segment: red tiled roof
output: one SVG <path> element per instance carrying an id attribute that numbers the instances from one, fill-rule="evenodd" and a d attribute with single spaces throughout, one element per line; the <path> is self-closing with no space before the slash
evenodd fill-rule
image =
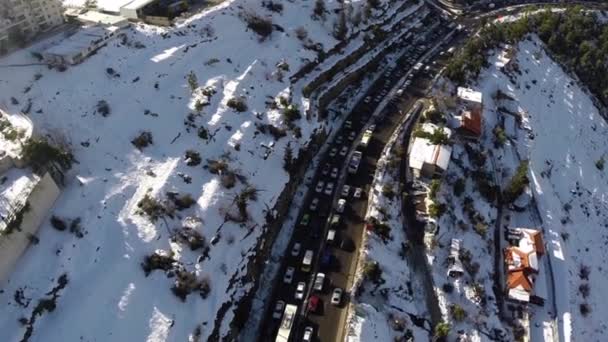
<path id="1" fill-rule="evenodd" d="M 481 114 L 479 110 L 474 110 L 472 111 L 465 111 L 462 115 L 462 120 L 461 127 L 466 130 L 476 135 L 476 136 L 480 136 L 482 131 L 482 123 Z"/>

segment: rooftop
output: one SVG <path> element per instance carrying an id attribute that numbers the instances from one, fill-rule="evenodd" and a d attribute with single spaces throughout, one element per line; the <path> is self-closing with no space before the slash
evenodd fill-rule
<path id="1" fill-rule="evenodd" d="M 118 26 L 122 27 L 124 25 L 129 23 L 126 18 L 120 16 L 107 14 L 95 11 L 87 11 L 87 12 L 77 15 L 77 17 L 80 21 L 101 24 L 113 26 Z"/>
<path id="2" fill-rule="evenodd" d="M 113 26 L 94 25 L 83 28 L 73 35 L 44 51 L 45 54 L 60 55 L 73 55 L 79 53 L 92 45 L 97 40 L 103 37 L 109 33 L 114 32 L 120 28 Z"/>
<path id="3" fill-rule="evenodd" d="M 4 230 L 6 227 L 5 219 L 11 215 L 15 210 L 19 210 L 23 207 L 39 178 L 30 171 L 29 170 L 12 168 L 0 177 L 0 231 Z"/>
<path id="4" fill-rule="evenodd" d="M 482 93 L 469 88 L 462 87 L 458 87 L 457 89 L 457 93 L 458 97 L 464 100 L 481 104 L 482 102 Z"/>
<path id="5" fill-rule="evenodd" d="M 157 0 L 134 0 L 122 6 L 121 9 L 125 9 L 134 10 L 140 9 L 149 4 Z"/>
<path id="6" fill-rule="evenodd" d="M 435 145 L 425 138 L 418 137 L 414 139 L 409 160 L 409 167 L 420 170 L 425 163 L 435 165 L 443 170 L 447 169 L 452 151 L 452 147 L 448 145 Z M 439 127 L 429 123 L 422 124 L 422 129 L 427 132 L 431 132 Z M 444 132 L 451 136 L 451 130 L 443 127 Z"/>

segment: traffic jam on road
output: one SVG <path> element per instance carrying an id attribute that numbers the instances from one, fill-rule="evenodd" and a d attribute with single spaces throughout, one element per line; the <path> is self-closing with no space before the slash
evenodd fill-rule
<path id="1" fill-rule="evenodd" d="M 349 300 L 348 283 L 351 265 L 355 265 L 361 237 L 353 235 L 354 231 L 361 232 L 362 228 L 355 230 L 348 226 L 355 224 L 362 226 L 367 203 L 367 193 L 372 181 L 374 168 L 360 167 L 369 144 L 375 136 L 376 126 L 383 124 L 381 117 L 375 119 L 377 123 L 366 124 L 371 114 L 378 105 L 389 93 L 397 81 L 405 75 L 408 70 L 412 71 L 395 97 L 405 96 L 416 75 L 430 71 L 419 60 L 432 46 L 454 28 L 434 16 L 402 43 L 401 48 L 408 49 L 393 67 L 388 67 L 382 77 L 373 85 L 365 98 L 357 105 L 338 132 L 318 170 L 300 213 L 300 218 L 282 264 L 279 281 L 273 295 L 272 318 L 266 320 L 266 331 L 260 340 L 293 341 L 325 341 L 320 333 L 320 324 L 327 324 L 333 330 L 341 329 L 337 315 L 342 315 Z M 387 108 L 395 107 L 399 101 L 390 101 Z"/>

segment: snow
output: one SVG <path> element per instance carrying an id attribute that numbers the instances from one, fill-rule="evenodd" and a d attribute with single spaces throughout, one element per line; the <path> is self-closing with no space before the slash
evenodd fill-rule
<path id="1" fill-rule="evenodd" d="M 606 334 L 605 318 L 608 314 L 608 309 L 602 303 L 602 289 L 608 285 L 608 274 L 603 265 L 608 253 L 605 247 L 608 240 L 605 230 L 608 224 L 608 180 L 605 170 L 599 170 L 595 164 L 605 155 L 608 145 L 608 126 L 588 94 L 548 56 L 538 39 L 534 37 L 530 40 L 525 40 L 518 45 L 516 61 L 522 74 L 512 74 L 513 82 L 503 73 L 492 67 L 482 74 L 480 83 L 486 98 L 498 88 L 514 98 L 510 109 L 522 114 L 522 127 L 515 141 L 518 156 L 531 162 L 529 175 L 532 190 L 538 206 L 539 221 L 543 228 L 550 265 L 544 264 L 540 268 L 550 266 L 555 284 L 555 313 L 549 300 L 547 315 L 556 317 L 558 324 L 557 332 L 561 341 L 580 340 L 602 340 Z M 553 336 L 551 321 L 533 318 L 533 324 L 539 329 L 533 329 L 532 336 Z M 588 266 L 590 271 L 589 281 L 582 279 L 579 275 L 582 265 Z M 578 306 L 586 302 L 592 310 L 586 317 L 581 314 Z M 581 284 L 589 284 L 590 292 L 585 299 L 578 290 Z M 534 219 L 527 218 L 523 220 L 535 224 Z M 546 286 L 551 298 L 552 286 Z"/>
<path id="2" fill-rule="evenodd" d="M 291 134 L 275 142 L 271 136 L 257 132 L 256 124 L 285 125 L 283 114 L 264 103 L 284 94 L 303 109 L 306 100 L 274 77 L 277 63 L 287 62 L 291 74 L 317 54 L 304 48 L 292 32 L 299 27 L 306 27 L 310 37 L 329 49 L 338 42 L 331 36 L 332 22 L 311 21 L 312 4 L 284 2 L 283 15 L 273 14 L 273 22 L 285 29 L 284 33 L 275 30 L 270 38 L 262 40 L 237 16 L 241 11 L 250 9 L 265 16 L 272 14 L 254 0 L 232 0 L 177 23 L 173 29 L 136 24 L 126 30 L 126 44 L 114 40 L 85 61 L 62 72 L 38 66 L 0 69 L 0 103 L 12 119 L 19 117 L 20 106 L 11 105 L 11 95 L 23 103 L 31 98 L 33 105 L 29 116 L 37 132 L 71 148 L 77 162 L 66 176 L 67 184 L 51 213 L 70 220 L 79 217 L 86 236 L 82 239 L 53 230 L 47 219 L 39 231 L 40 244 L 29 249 L 20 261 L 0 297 L 6 305 L 0 324 L 0 341 L 20 341 L 24 329 L 17 319 L 29 315 L 33 306 L 23 308 L 12 299 L 15 291 L 22 288 L 26 297 L 36 301 L 44 297 L 59 275 L 67 272 L 69 283 L 61 292 L 55 312 L 43 314 L 37 321 L 31 341 L 113 340 L 120 341 L 186 341 L 201 323 L 201 340 L 207 340 L 215 329 L 220 337 L 227 334 L 236 302 L 252 286 L 245 278 L 248 263 L 262 234 L 267 210 L 273 207 L 289 176 L 283 169 L 283 151 L 289 141 L 296 155 L 321 123 L 298 120 L 303 138 L 297 139 Z M 173 281 L 160 271 L 154 271 L 146 278 L 140 266 L 144 257 L 157 250 L 168 251 L 199 278 L 209 277 L 212 291 L 205 300 L 192 293 L 183 303 L 169 291 Z M 257 201 L 250 201 L 248 207 L 249 221 L 243 224 L 225 221 L 225 214 L 234 211 L 233 199 L 246 185 L 239 179 L 231 190 L 222 186 L 220 178 L 202 167 L 208 159 L 222 159 L 250 185 L 260 189 Z M 168 190 L 192 195 L 197 204 L 175 217 L 153 223 L 146 217 L 138 214 L 138 203 L 147 194 L 160 200 Z M 195 228 L 211 243 L 208 259 L 170 240 L 168 232 L 196 221 Z M 2 58 L 1 64 L 35 63 L 28 49 Z M 153 144 L 140 151 L 129 142 L 144 130 L 153 135 Z M 249 110 L 239 114 L 226 106 L 228 99 L 245 96 Z M 209 85 L 217 90 L 199 116 L 194 109 L 197 100 L 207 100 L 201 89 Z M 195 167 L 185 165 L 184 152 L 189 149 L 200 151 L 203 163 Z M 99 100 L 106 100 L 112 112 L 105 118 L 95 111 Z M 191 70 L 196 74 L 200 88 L 191 93 L 186 79 Z M 210 139 L 204 140 L 197 136 L 197 127 L 206 127 Z M 120 2 L 99 0 L 98 5 L 109 10 Z M 216 323 L 218 312 L 225 305 L 229 305 L 225 317 Z M 44 41 L 29 49 L 35 51 L 50 44 Z M 328 2 L 328 8 L 336 7 L 338 2 Z M 190 183 L 183 181 L 186 175 L 192 178 Z M 353 1 L 353 5 L 360 6 L 364 1 Z"/>

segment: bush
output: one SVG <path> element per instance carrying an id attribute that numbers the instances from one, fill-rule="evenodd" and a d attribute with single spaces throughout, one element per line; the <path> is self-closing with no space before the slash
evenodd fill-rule
<path id="1" fill-rule="evenodd" d="M 52 227 L 60 231 L 65 231 L 68 227 L 64 220 L 54 215 L 52 215 L 50 221 Z"/>
<path id="2" fill-rule="evenodd" d="M 145 257 L 143 262 L 140 264 L 146 276 L 147 276 L 154 270 L 159 269 L 165 271 L 171 270 L 175 261 L 171 255 L 164 255 L 156 252 L 152 254 Z"/>
<path id="3" fill-rule="evenodd" d="M 140 150 L 152 144 L 153 144 L 153 140 L 151 132 L 147 131 L 143 131 L 135 138 L 130 142 L 134 145 L 134 146 Z"/>
<path id="4" fill-rule="evenodd" d="M 298 109 L 297 105 L 293 104 L 290 104 L 284 109 L 283 113 L 285 117 L 285 118 L 288 122 L 292 122 L 300 119 L 301 118 L 301 114 L 299 109 Z"/>
<path id="5" fill-rule="evenodd" d="M 445 204 L 441 203 L 434 202 L 429 205 L 428 210 L 428 214 L 433 218 L 440 218 L 444 213 L 446 209 L 446 208 Z"/>
<path id="6" fill-rule="evenodd" d="M 229 99 L 227 103 L 227 106 L 238 112 L 244 112 L 248 110 L 248 107 L 246 103 L 244 98 L 240 97 L 234 97 L 230 99 Z"/>
<path id="7" fill-rule="evenodd" d="M 308 33 L 305 27 L 301 26 L 297 28 L 296 28 L 294 32 L 295 32 L 297 38 L 302 41 L 306 40 L 307 36 L 308 38 Z"/>
<path id="8" fill-rule="evenodd" d="M 209 134 L 207 129 L 206 128 L 201 126 L 200 128 L 199 126 L 197 133 L 199 138 L 200 138 L 204 140 L 208 140 L 209 138 Z"/>
<path id="9" fill-rule="evenodd" d="M 480 236 L 485 237 L 487 233 L 487 230 L 488 228 L 486 224 L 482 222 L 478 222 L 474 225 L 474 229 Z"/>
<path id="10" fill-rule="evenodd" d="M 380 283 L 380 282 L 382 278 L 382 270 L 379 265 L 376 261 L 368 260 L 365 264 L 363 268 L 363 274 L 364 278 L 371 281 L 376 284 Z"/>
<path id="11" fill-rule="evenodd" d="M 507 140 L 507 137 L 505 131 L 500 126 L 496 126 L 493 131 L 494 135 L 494 144 L 496 148 L 503 147 Z"/>
<path id="12" fill-rule="evenodd" d="M 390 236 L 391 228 L 389 225 L 384 222 L 378 222 L 374 224 L 374 232 L 385 242 L 391 239 L 391 234 Z"/>
<path id="13" fill-rule="evenodd" d="M 257 14 L 252 12 L 248 12 L 243 14 L 243 18 L 247 24 L 247 27 L 255 32 L 264 39 L 270 35 L 273 31 L 274 27 L 271 19 L 262 17 Z"/>
<path id="14" fill-rule="evenodd" d="M 460 178 L 456 180 L 453 186 L 453 192 L 455 196 L 460 197 L 463 193 L 465 189 L 465 180 L 466 179 Z"/>
<path id="15" fill-rule="evenodd" d="M 384 184 L 382 188 L 382 194 L 389 199 L 393 199 L 394 195 L 395 197 L 395 192 L 392 185 L 387 183 L 388 184 Z"/>
<path id="16" fill-rule="evenodd" d="M 443 291 L 448 294 L 452 293 L 454 289 L 454 286 L 450 283 L 444 283 L 442 286 Z"/>
<path id="17" fill-rule="evenodd" d="M 440 322 L 435 326 L 434 333 L 434 337 L 440 339 L 446 338 L 448 335 L 450 331 L 451 327 L 448 323 L 444 322 Z"/>
<path id="18" fill-rule="evenodd" d="M 581 303 L 579 307 L 581 315 L 585 317 L 591 312 L 591 307 L 586 303 Z"/>
<path id="19" fill-rule="evenodd" d="M 104 100 L 99 100 L 96 107 L 97 108 L 97 112 L 101 114 L 102 116 L 107 117 L 110 113 L 110 108 L 108 103 Z"/>
<path id="20" fill-rule="evenodd" d="M 596 161 L 595 165 L 598 170 L 603 171 L 605 162 L 604 157 L 603 157 Z"/>
<path id="21" fill-rule="evenodd" d="M 196 230 L 188 227 L 184 227 L 177 230 L 173 238 L 174 241 L 178 241 L 187 244 L 190 248 L 190 250 L 195 251 L 201 248 L 206 249 L 207 247 L 206 241 L 204 237 Z"/>
<path id="22" fill-rule="evenodd" d="M 529 180 L 527 176 L 529 164 L 527 160 L 523 160 L 518 167 L 510 182 L 504 192 L 503 197 L 507 203 L 511 203 L 520 196 L 523 192 L 526 186 L 529 184 Z"/>
<path id="23" fill-rule="evenodd" d="M 283 4 L 279 2 L 277 2 L 270 0 L 265 0 L 267 1 L 262 1 L 262 6 L 269 10 L 273 12 L 282 13 L 283 9 Z"/>
<path id="24" fill-rule="evenodd" d="M 201 154 L 193 150 L 187 150 L 185 153 L 185 160 L 187 165 L 190 166 L 196 166 L 200 164 L 202 160 L 200 155 Z"/>
<path id="25" fill-rule="evenodd" d="M 433 200 L 436 199 L 437 192 L 439 191 L 441 185 L 441 181 L 438 179 L 434 179 L 431 181 L 429 193 L 429 198 Z"/>
<path id="26" fill-rule="evenodd" d="M 579 291 L 583 297 L 583 298 L 587 298 L 589 295 L 590 291 L 590 287 L 588 283 L 584 283 L 579 286 Z"/>
<path id="27" fill-rule="evenodd" d="M 146 194 L 137 204 L 138 209 L 137 214 L 142 215 L 146 215 L 153 223 L 159 218 L 164 216 L 167 212 L 166 208 L 161 203 L 161 202 L 156 199 L 149 194 Z"/>
<path id="28" fill-rule="evenodd" d="M 62 169 L 69 169 L 73 161 L 73 157 L 71 153 L 49 144 L 46 140 L 37 138 L 31 138 L 23 145 L 23 149 L 22 151 L 24 160 L 36 171 L 40 170 L 52 163 L 57 163 Z"/>
<path id="29" fill-rule="evenodd" d="M 456 304 L 452 304 L 449 308 L 451 314 L 454 319 L 455 320 L 459 322 L 462 321 L 466 318 L 467 314 L 466 312 L 460 305 Z"/>
<path id="30" fill-rule="evenodd" d="M 168 194 L 167 192 L 167 197 L 172 200 L 178 210 L 182 210 L 187 209 L 191 207 L 196 203 L 196 199 L 195 201 L 190 194 L 181 195 L 174 193 L 169 192 Z"/>

